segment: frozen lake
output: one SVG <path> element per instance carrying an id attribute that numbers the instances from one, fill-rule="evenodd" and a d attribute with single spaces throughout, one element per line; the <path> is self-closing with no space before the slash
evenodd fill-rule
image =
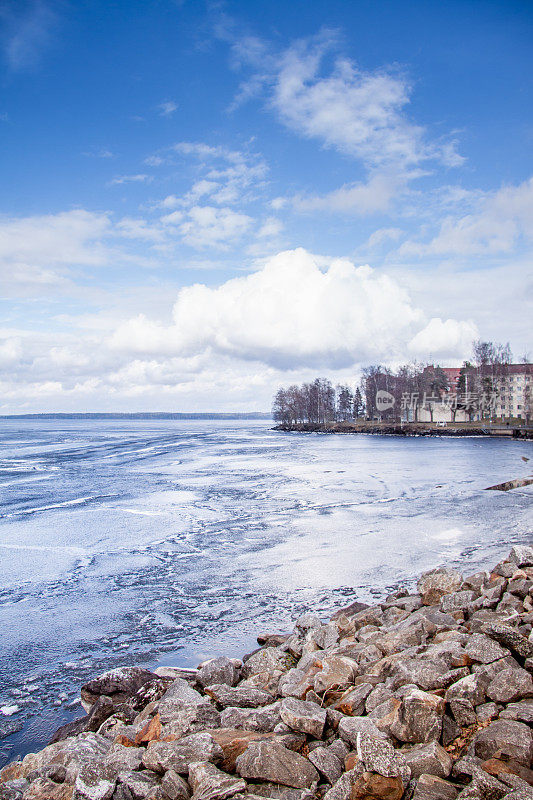
<path id="1" fill-rule="evenodd" d="M 214 654 L 239 655 L 253 648 L 258 632 L 288 629 L 293 618 L 309 606 L 324 613 L 348 602 L 382 597 L 399 584 L 411 586 L 419 572 L 443 562 L 470 572 L 496 562 L 514 543 L 532 539 L 532 487 L 505 493 L 483 491 L 488 485 L 532 473 L 533 443 L 479 438 L 405 438 L 358 435 L 284 434 L 271 431 L 269 422 L 142 420 L 0 420 L 0 626 L 0 764 L 44 744 L 59 725 L 82 712 L 76 702 L 80 685 L 103 670 L 122 664 L 191 665 Z"/>

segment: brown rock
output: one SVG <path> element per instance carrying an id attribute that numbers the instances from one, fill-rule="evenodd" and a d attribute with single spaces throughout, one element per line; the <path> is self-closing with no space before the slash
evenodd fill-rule
<path id="1" fill-rule="evenodd" d="M 24 777 L 24 772 L 22 763 L 19 761 L 15 761 L 3 767 L 0 771 L 0 783 L 5 783 L 3 782 L 19 779 Z"/>
<path id="2" fill-rule="evenodd" d="M 314 689 L 319 695 L 334 687 L 344 689 L 348 687 L 359 673 L 357 662 L 350 658 L 339 656 L 326 656 L 320 660 L 321 667 L 314 677 L 313 684 Z"/>
<path id="3" fill-rule="evenodd" d="M 423 605 L 434 605 L 438 604 L 444 595 L 458 591 L 463 581 L 462 576 L 457 571 L 443 567 L 439 567 L 423 574 L 419 580 L 417 586 L 417 590 L 421 597 Z"/>
<path id="4" fill-rule="evenodd" d="M 305 758 L 298 754 L 288 750 L 280 744 L 267 742 L 256 742 L 250 744 L 243 754 L 238 757 L 236 764 L 238 773 L 244 778 L 271 781 L 295 788 L 304 788 L 319 780 L 319 774 L 313 765 Z"/>
<path id="5" fill-rule="evenodd" d="M 365 710 L 365 705 L 367 698 L 374 688 L 373 684 L 369 683 L 361 683 L 353 689 L 349 689 L 333 704 L 333 708 L 340 711 L 344 714 L 352 716 L 359 716 L 363 714 Z"/>
<path id="6" fill-rule="evenodd" d="M 161 735 L 162 727 L 158 712 L 154 717 L 147 722 L 145 726 L 136 734 L 134 742 L 137 745 L 147 744 L 152 741 L 159 739 Z"/>
<path id="7" fill-rule="evenodd" d="M 497 778 L 510 774 L 514 774 L 526 781 L 529 785 L 533 786 L 533 771 L 516 762 L 510 761 L 505 762 L 496 758 L 492 758 L 482 763 L 481 766 L 487 773 Z"/>
<path id="8" fill-rule="evenodd" d="M 356 781 L 352 788 L 351 796 L 352 800 L 401 800 L 404 792 L 404 787 L 401 778 L 397 777 L 385 777 L 376 773 L 364 772 Z"/>
<path id="9" fill-rule="evenodd" d="M 231 728 L 210 729 L 208 732 L 216 743 L 222 748 L 223 754 L 223 759 L 219 766 L 226 772 L 234 772 L 236 767 L 236 758 L 245 751 L 251 742 L 258 741 L 270 741 L 277 738 L 275 733 L 262 733 L 255 731 L 249 731 Z"/>

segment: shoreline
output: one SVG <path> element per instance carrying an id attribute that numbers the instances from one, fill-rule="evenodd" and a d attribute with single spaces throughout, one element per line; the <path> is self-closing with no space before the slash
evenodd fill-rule
<path id="1" fill-rule="evenodd" d="M 272 430 L 282 432 L 345 434 L 357 434 L 411 436 L 422 437 L 426 436 L 439 437 L 499 437 L 522 440 L 533 440 L 533 427 L 486 425 L 467 423 L 448 423 L 444 426 L 437 425 L 430 423 L 401 423 L 371 422 L 365 421 L 356 423 L 344 422 L 312 423 L 283 423 L 275 426 Z"/>
<path id="2" fill-rule="evenodd" d="M 241 658 L 216 657 L 193 669 L 161 667 L 151 672 L 140 667 L 119 667 L 87 683 L 80 689 L 86 716 L 65 725 L 54 734 L 54 743 L 0 769 L 1 800 L 190 800 L 247 800 L 269 797 L 278 800 L 436 800 L 440 798 L 507 798 L 517 800 L 533 796 L 533 547 L 518 545 L 491 570 L 466 576 L 443 566 L 422 574 L 413 593 L 400 589 L 372 606 L 355 601 L 336 611 L 326 624 L 312 612 L 299 617 L 292 632 L 259 634 L 260 648 Z"/>

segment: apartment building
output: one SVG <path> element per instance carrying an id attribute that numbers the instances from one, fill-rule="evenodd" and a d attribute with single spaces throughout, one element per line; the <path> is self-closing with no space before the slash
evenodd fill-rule
<path id="1" fill-rule="evenodd" d="M 533 416 L 533 364 L 512 364 L 507 366 L 506 373 L 497 379 L 497 398 L 495 406 L 495 413 L 498 417 L 530 420 Z"/>

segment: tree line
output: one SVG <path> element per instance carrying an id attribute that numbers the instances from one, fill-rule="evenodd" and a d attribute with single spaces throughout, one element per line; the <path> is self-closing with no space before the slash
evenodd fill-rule
<path id="1" fill-rule="evenodd" d="M 411 420 L 417 421 L 422 409 L 427 410 L 432 421 L 436 403 L 448 402 L 453 421 L 459 409 L 465 411 L 469 418 L 490 413 L 490 406 L 485 412 L 483 398 L 495 398 L 500 378 L 505 375 L 512 358 L 509 344 L 503 345 L 478 340 L 473 343 L 472 361 L 463 362 L 457 385 L 452 386 L 447 375 L 440 366 L 415 362 L 408 363 L 394 370 L 380 364 L 363 367 L 360 384 L 354 389 L 347 385 L 340 384 L 334 387 L 328 378 L 317 378 L 312 381 L 279 389 L 274 397 L 272 411 L 274 419 L 281 424 L 343 422 L 361 419 Z M 380 409 L 378 399 L 381 392 L 385 392 L 395 400 L 387 410 Z"/>

